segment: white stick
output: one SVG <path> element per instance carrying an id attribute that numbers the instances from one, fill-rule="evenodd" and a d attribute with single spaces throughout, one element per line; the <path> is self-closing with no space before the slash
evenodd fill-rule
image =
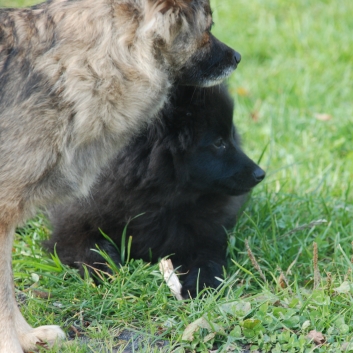
<path id="1" fill-rule="evenodd" d="M 164 277 L 164 279 L 166 282 L 172 293 L 176 298 L 178 300 L 183 300 L 181 293 L 182 286 L 179 280 L 174 271 L 174 268 L 171 260 L 169 259 L 162 259 L 159 264 L 159 268 Z"/>

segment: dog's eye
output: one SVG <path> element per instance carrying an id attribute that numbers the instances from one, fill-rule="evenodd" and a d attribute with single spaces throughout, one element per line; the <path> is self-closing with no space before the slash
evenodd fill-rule
<path id="1" fill-rule="evenodd" d="M 217 149 L 221 148 L 225 148 L 226 146 L 224 140 L 221 138 L 217 139 L 216 142 L 215 140 L 213 144 Z"/>

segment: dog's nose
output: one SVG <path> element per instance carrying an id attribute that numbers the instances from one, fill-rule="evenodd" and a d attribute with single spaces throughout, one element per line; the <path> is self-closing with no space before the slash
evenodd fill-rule
<path id="1" fill-rule="evenodd" d="M 234 57 L 237 64 L 240 63 L 241 59 L 241 57 L 240 53 L 239 53 L 235 51 L 234 52 Z"/>
<path id="2" fill-rule="evenodd" d="M 258 167 L 253 173 L 254 180 L 258 183 L 262 181 L 265 177 L 266 174 L 265 171 Z"/>

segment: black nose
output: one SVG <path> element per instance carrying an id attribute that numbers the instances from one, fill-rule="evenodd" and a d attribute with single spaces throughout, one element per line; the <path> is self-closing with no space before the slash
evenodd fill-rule
<path id="1" fill-rule="evenodd" d="M 235 51 L 234 52 L 234 57 L 237 64 L 240 63 L 241 59 L 241 57 L 240 53 L 239 53 Z"/>
<path id="2" fill-rule="evenodd" d="M 253 173 L 254 180 L 258 183 L 262 181 L 265 177 L 266 174 L 265 171 L 260 168 L 257 168 Z"/>

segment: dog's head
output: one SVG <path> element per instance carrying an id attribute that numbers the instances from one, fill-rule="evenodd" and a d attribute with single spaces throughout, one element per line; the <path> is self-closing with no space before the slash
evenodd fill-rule
<path id="1" fill-rule="evenodd" d="M 224 86 L 215 86 L 217 87 L 196 89 L 189 87 L 184 87 L 176 97 L 174 119 L 170 121 L 170 129 L 176 147 L 172 152 L 178 180 L 196 191 L 222 193 L 229 195 L 241 195 L 246 193 L 264 179 L 266 173 L 244 153 L 240 147 L 239 138 L 232 120 L 233 116 L 233 102 Z"/>
<path id="2" fill-rule="evenodd" d="M 184 85 L 203 86 L 211 86 L 219 83 L 228 76 L 237 66 L 241 59 L 240 54 L 236 52 L 215 38 L 211 33 L 212 21 L 212 17 L 209 0 L 147 0 L 146 3 L 144 23 L 141 30 L 144 34 L 148 33 L 153 42 L 153 46 L 155 49 L 155 54 L 162 62 L 167 64 L 169 70 L 175 80 Z"/>

